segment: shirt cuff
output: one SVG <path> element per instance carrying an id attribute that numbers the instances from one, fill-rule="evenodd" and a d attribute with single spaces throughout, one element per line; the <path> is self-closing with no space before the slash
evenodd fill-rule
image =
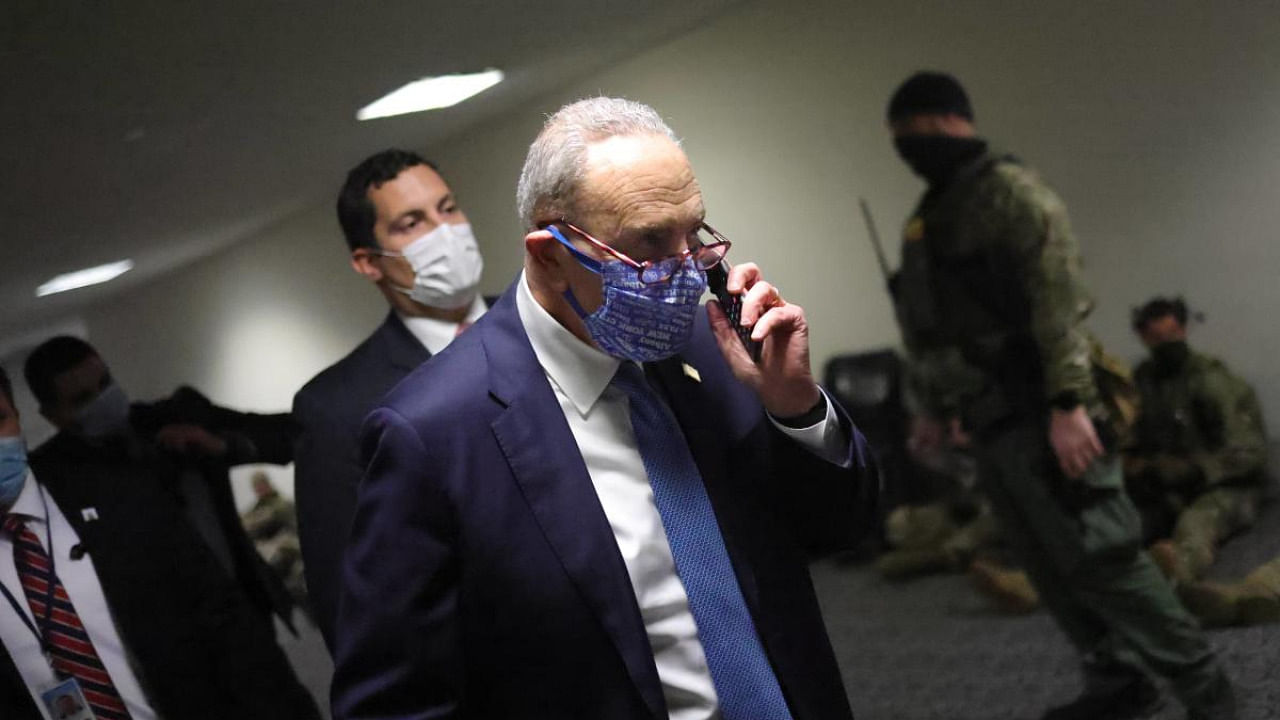
<path id="1" fill-rule="evenodd" d="M 819 387 L 825 400 L 826 414 L 822 420 L 810 426 L 799 428 L 789 427 L 779 422 L 777 418 L 767 413 L 770 421 L 776 428 L 813 454 L 833 464 L 846 468 L 852 467 L 852 457 L 849 434 L 841 425 L 835 410 L 834 402 L 827 394 L 825 390 Z"/>

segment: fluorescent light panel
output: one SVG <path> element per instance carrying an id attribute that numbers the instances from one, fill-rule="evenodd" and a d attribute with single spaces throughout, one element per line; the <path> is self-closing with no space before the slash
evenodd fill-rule
<path id="1" fill-rule="evenodd" d="M 119 261 L 60 275 L 56 276 L 38 287 L 36 291 L 37 298 L 79 288 L 107 282 L 132 269 L 134 265 L 132 260 L 127 259 Z"/>
<path id="2" fill-rule="evenodd" d="M 489 69 L 481 73 L 461 74 L 424 78 L 407 84 L 359 110 L 356 115 L 359 121 L 449 107 L 459 103 L 502 81 L 504 73 L 496 69 Z"/>

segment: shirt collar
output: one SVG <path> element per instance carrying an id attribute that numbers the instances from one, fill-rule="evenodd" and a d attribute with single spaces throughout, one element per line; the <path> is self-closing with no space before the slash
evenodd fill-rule
<path id="1" fill-rule="evenodd" d="M 559 388 L 582 416 L 586 416 L 612 380 L 621 362 L 580 339 L 563 326 L 536 301 L 528 284 L 526 274 L 521 272 L 516 300 L 519 316 L 541 367 L 553 384 Z"/>
<path id="2" fill-rule="evenodd" d="M 458 334 L 459 323 L 447 320 L 416 316 L 408 316 L 396 311 L 401 320 L 414 337 L 433 355 L 443 351 Z M 470 307 L 464 322 L 468 324 L 475 322 L 488 308 L 481 295 L 477 294 Z"/>
<path id="3" fill-rule="evenodd" d="M 34 520 L 42 523 L 46 520 L 45 508 L 40 493 L 40 489 L 32 472 L 28 469 L 23 488 L 7 514 L 23 516 L 29 522 Z"/>

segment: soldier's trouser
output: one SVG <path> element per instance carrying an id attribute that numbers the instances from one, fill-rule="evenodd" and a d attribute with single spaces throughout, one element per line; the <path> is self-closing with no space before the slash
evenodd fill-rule
<path id="1" fill-rule="evenodd" d="M 979 440 L 979 471 L 998 521 L 1053 617 L 1086 660 L 1086 678 L 1091 686 L 1129 682 L 1147 667 L 1170 679 L 1179 698 L 1192 710 L 1209 713 L 1230 699 L 1230 688 L 1212 650 L 1194 618 L 1180 604 L 1169 585 L 1141 547 L 1140 517 L 1123 490 L 1119 459 L 1107 458 L 1096 462 L 1081 481 L 1091 488 L 1091 501 L 1070 508 L 1057 489 L 1064 481 L 1047 441 L 1045 427 L 1039 423 L 1025 423 L 986 434 Z"/>
<path id="2" fill-rule="evenodd" d="M 1261 493 L 1258 487 L 1221 486 L 1203 493 L 1179 514 L 1173 537 L 1179 563 L 1177 580 L 1188 581 L 1201 578 L 1213 562 L 1217 546 L 1233 535 L 1252 526 L 1257 517 Z"/>

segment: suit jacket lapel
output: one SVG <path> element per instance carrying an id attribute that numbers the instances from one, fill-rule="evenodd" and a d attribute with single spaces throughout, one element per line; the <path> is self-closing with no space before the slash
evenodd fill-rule
<path id="1" fill-rule="evenodd" d="M 613 539 L 613 534 L 561 408 L 525 334 L 516 309 L 514 284 L 473 331 L 480 330 L 489 368 L 490 392 L 506 408 L 491 426 L 513 474 L 542 531 L 572 582 L 614 643 L 653 716 L 667 717 L 666 707 L 648 639 L 625 565 Z"/>

